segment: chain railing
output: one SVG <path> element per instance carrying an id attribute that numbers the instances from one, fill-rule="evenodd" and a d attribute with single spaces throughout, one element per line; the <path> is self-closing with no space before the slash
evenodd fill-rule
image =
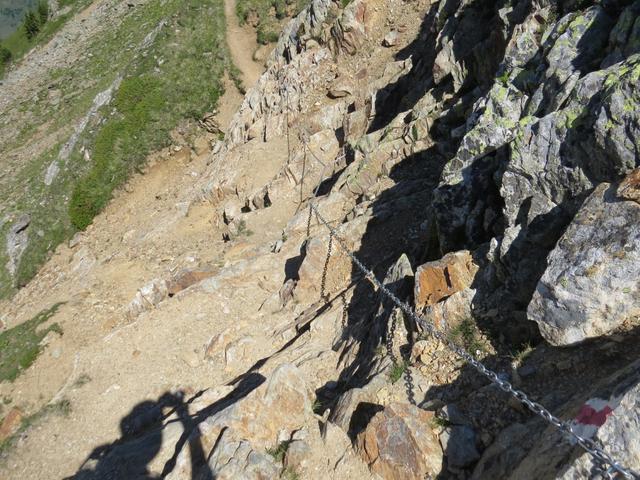
<path id="1" fill-rule="evenodd" d="M 307 225 L 307 237 L 309 237 L 312 217 L 314 212 L 319 222 L 329 230 L 329 240 L 327 260 L 324 266 L 321 283 L 321 297 L 326 298 L 326 278 L 328 266 L 328 261 L 334 241 L 344 252 L 363 275 L 376 286 L 381 293 L 389 299 L 405 314 L 430 335 L 444 344 L 448 349 L 483 375 L 505 392 L 522 404 L 533 413 L 541 417 L 574 441 L 595 459 L 597 464 L 604 466 L 599 472 L 605 478 L 614 479 L 616 474 L 630 480 L 640 480 L 640 475 L 618 462 L 593 441 L 578 434 L 570 423 L 561 419 L 553 414 L 541 404 L 530 399 L 528 395 L 515 387 L 509 382 L 500 378 L 498 374 L 490 369 L 463 348 L 454 342 L 443 332 L 437 329 L 433 324 L 422 317 L 406 303 L 402 301 L 377 278 L 374 273 L 355 256 L 333 226 L 324 218 L 313 201 L 323 180 L 327 166 L 324 162 L 320 162 L 323 166 L 320 181 L 314 192 L 313 196 L 309 201 L 309 215 Z M 304 148 L 311 152 L 305 139 L 301 138 Z"/>

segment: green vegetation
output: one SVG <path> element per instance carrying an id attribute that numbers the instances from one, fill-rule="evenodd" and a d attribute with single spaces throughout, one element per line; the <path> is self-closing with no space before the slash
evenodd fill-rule
<path id="1" fill-rule="evenodd" d="M 291 467 L 285 467 L 282 472 L 280 476 L 280 478 L 284 479 L 285 480 L 298 480 L 301 478 L 300 477 L 296 470 Z"/>
<path id="2" fill-rule="evenodd" d="M 452 426 L 452 423 L 447 419 L 442 417 L 436 416 L 434 416 L 431 422 L 433 428 L 446 428 Z"/>
<path id="3" fill-rule="evenodd" d="M 405 361 L 401 361 L 403 362 L 398 362 L 394 363 L 389 373 L 389 378 L 392 383 L 396 383 L 402 376 L 408 367 L 408 363 Z"/>
<path id="4" fill-rule="evenodd" d="M 67 417 L 71 413 L 72 407 L 70 401 L 66 399 L 62 399 L 61 401 L 46 405 L 37 412 L 22 419 L 20 426 L 15 433 L 0 443 L 0 458 L 2 458 L 5 453 L 15 446 L 17 440 L 26 430 L 35 425 L 37 425 L 43 420 L 50 415 L 59 415 Z"/>
<path id="5" fill-rule="evenodd" d="M 510 75 L 510 72 L 505 70 L 501 75 L 496 78 L 499 83 L 504 87 L 508 87 Z"/>
<path id="6" fill-rule="evenodd" d="M 51 331 L 63 334 L 60 327 L 56 322 L 44 329 L 38 330 L 39 326 L 51 318 L 57 311 L 62 304 L 59 303 L 54 305 L 50 308 L 41 312 L 29 320 L 0 334 L 0 381 L 14 381 L 20 373 L 29 367 L 36 359 L 42 350 L 41 340 Z"/>
<path id="7" fill-rule="evenodd" d="M 450 340 L 463 347 L 471 353 L 475 355 L 478 352 L 482 353 L 486 351 L 485 345 L 481 338 L 480 333 L 473 319 L 471 318 L 467 318 L 449 331 L 448 335 Z"/>
<path id="8" fill-rule="evenodd" d="M 269 448 L 266 451 L 266 453 L 272 456 L 276 462 L 282 462 L 288 449 L 291 442 L 292 441 L 288 440 L 280 443 L 275 447 Z"/>
<path id="9" fill-rule="evenodd" d="M 10 50 L 4 46 L 5 45 L 0 44 L 0 68 L 4 68 L 11 60 L 12 58 L 12 54 Z"/>
<path id="10" fill-rule="evenodd" d="M 114 190 L 123 184 L 131 173 L 141 169 L 149 153 L 170 144 L 169 132 L 180 124 L 188 132 L 202 114 L 213 110 L 223 90 L 221 81 L 225 70 L 240 84 L 238 70 L 232 65 L 225 40 L 223 5 L 219 0 L 152 0 L 133 9 L 112 28 L 98 35 L 72 65 L 54 70 L 43 83 L 45 87 L 29 100 L 15 105 L 24 120 L 14 137 L 0 146 L 0 155 L 8 155 L 13 151 L 31 143 L 34 136 L 54 138 L 59 142 L 32 156 L 30 162 L 19 166 L 9 181 L 0 184 L 0 218 L 30 213 L 29 244 L 20 259 L 15 276 L 11 278 L 5 267 L 8 260 L 4 242 L 0 242 L 0 298 L 8 296 L 34 276 L 56 246 L 90 223 L 95 215 L 108 203 Z M 68 159 L 59 163 L 62 167 L 54 182 L 47 187 L 43 181 L 47 168 L 58 159 L 59 152 L 77 124 L 90 108 L 96 95 L 110 87 L 118 75 L 123 79 L 111 102 L 102 108 L 91 121 Z M 48 21 L 32 42 L 27 40 L 23 28 L 17 33 L 24 45 L 31 46 L 45 37 L 60 16 Z M 154 41 L 141 52 L 139 47 L 147 35 L 164 19 L 166 25 L 160 29 Z M 90 0 L 65 0 L 59 6 L 71 6 L 73 13 Z M 11 226 L 10 222 L 0 223 L 0 239 L 4 238 Z M 15 41 L 8 38 L 6 45 L 16 57 Z M 55 91 L 60 101 L 52 106 L 49 95 Z M 91 153 L 89 160 L 84 158 L 84 151 Z"/>
<path id="11" fill-rule="evenodd" d="M 308 2 L 307 0 L 238 0 L 236 7 L 236 13 L 242 24 L 247 23 L 250 21 L 257 27 L 257 41 L 262 44 L 272 43 L 277 41 L 280 33 L 280 21 L 286 17 L 296 15 L 305 7 Z"/>
<path id="12" fill-rule="evenodd" d="M 181 120 L 187 118 L 197 119 L 213 108 L 222 92 L 220 80 L 225 64 L 223 39 L 219 33 L 223 26 L 211 27 L 213 16 L 205 14 L 201 9 L 208 8 L 212 13 L 217 4 L 212 1 L 192 0 L 181 8 L 177 8 L 177 2 L 172 2 L 176 10 L 174 20 L 179 28 L 165 28 L 159 33 L 153 48 L 153 55 L 147 55 L 131 68 L 129 74 L 123 81 L 109 109 L 114 111 L 92 139 L 87 139 L 87 145 L 93 153 L 92 168 L 79 177 L 72 193 L 69 208 L 69 216 L 73 226 L 81 230 L 87 227 L 95 216 L 104 208 L 111 198 L 113 190 L 124 183 L 133 170 L 141 166 L 150 152 L 169 144 L 169 132 Z M 156 72 L 158 54 L 163 56 L 161 73 Z"/>
<path id="13" fill-rule="evenodd" d="M 87 384 L 92 380 L 90 376 L 88 374 L 84 373 L 77 378 L 73 384 L 74 388 L 79 388 Z"/>
<path id="14" fill-rule="evenodd" d="M 513 360 L 513 363 L 516 368 L 522 365 L 524 361 L 534 350 L 530 343 L 527 343 L 522 346 L 520 350 L 516 351 L 512 356 Z"/>
<path id="15" fill-rule="evenodd" d="M 41 0 L 34 10 L 28 10 L 25 14 L 21 27 L 3 41 L 3 47 L 0 47 L 0 78 L 3 76 L 6 68 L 12 61 L 17 61 L 21 58 L 32 48 L 36 45 L 47 41 L 71 18 L 80 10 L 90 3 L 91 0 L 65 0 L 59 2 L 59 8 L 69 7 L 69 11 L 50 20 L 49 6 L 46 0 Z M 1 52 L 3 48 L 10 53 L 10 56 L 3 60 Z"/>

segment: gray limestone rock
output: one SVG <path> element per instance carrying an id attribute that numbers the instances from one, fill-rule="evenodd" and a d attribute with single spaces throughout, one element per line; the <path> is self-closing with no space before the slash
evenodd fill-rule
<path id="1" fill-rule="evenodd" d="M 616 197 L 614 188 L 607 184 L 601 184 L 586 201 L 548 258 L 548 267 L 539 282 L 528 309 L 528 317 L 537 322 L 544 337 L 554 345 L 569 345 L 589 338 L 608 334 L 620 327 L 623 323 L 640 315 L 640 229 L 640 205 L 632 201 L 623 201 Z"/>

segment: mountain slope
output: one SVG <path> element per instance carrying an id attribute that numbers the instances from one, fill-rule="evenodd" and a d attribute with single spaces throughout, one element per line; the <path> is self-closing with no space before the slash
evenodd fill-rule
<path id="1" fill-rule="evenodd" d="M 64 336 L 51 335 L 43 355 L 12 384 L 0 384 L 0 393 L 35 412 L 44 404 L 67 399 L 69 416 L 50 416 L 20 435 L 3 468 L 9 478 L 39 477 L 45 471 L 82 478 L 161 476 L 172 478 L 587 478 L 608 468 L 521 401 L 498 388 L 507 382 L 547 408 L 628 470 L 638 471 L 638 324 L 640 215 L 638 169 L 639 2 L 534 2 L 357 0 L 345 6 L 316 0 L 285 28 L 263 74 L 245 96 L 221 141 L 208 153 L 170 147 L 143 177 L 137 175 L 73 245 L 61 247 L 34 280 L 1 306 L 11 327 L 58 302 L 67 301 L 50 320 L 62 326 Z M 369 267 L 383 285 L 424 319 L 405 314 L 376 283 L 366 278 L 347 251 Z M 447 347 L 464 348 L 496 374 L 492 382 Z"/>

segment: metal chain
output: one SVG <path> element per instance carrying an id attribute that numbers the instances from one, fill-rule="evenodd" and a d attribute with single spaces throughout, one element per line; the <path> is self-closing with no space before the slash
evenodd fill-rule
<path id="1" fill-rule="evenodd" d="M 328 244 L 327 253 L 321 279 L 321 288 L 320 297 L 326 301 L 328 301 L 328 296 L 326 293 L 326 278 L 332 250 L 332 246 L 334 233 L 330 232 Z"/>
<path id="2" fill-rule="evenodd" d="M 342 292 L 340 296 L 342 304 L 342 327 L 343 329 L 347 327 L 348 317 L 348 308 L 346 296 L 346 290 Z"/>
<path id="3" fill-rule="evenodd" d="M 312 219 L 312 213 L 313 211 L 310 205 L 309 211 L 309 215 L 307 220 L 306 233 L 306 238 L 308 239 L 310 236 L 311 223 Z"/>
<path id="4" fill-rule="evenodd" d="M 575 432 L 571 424 L 556 417 L 542 405 L 532 400 L 523 392 L 517 389 L 509 382 L 500 378 L 498 374 L 486 367 L 472 355 L 452 341 L 443 333 L 436 329 L 434 325 L 420 316 L 406 303 L 397 298 L 383 283 L 378 280 L 373 272 L 369 269 L 352 253 L 333 227 L 323 217 L 315 205 L 311 202 L 310 207 L 315 213 L 320 222 L 326 226 L 330 231 L 328 254 L 330 254 L 333 238 L 337 240 L 338 245 L 350 258 L 360 271 L 387 297 L 406 314 L 432 336 L 442 342 L 455 354 L 472 366 L 502 390 L 510 395 L 529 409 L 565 434 L 573 438 L 576 443 L 600 463 L 610 465 L 606 472 L 614 471 L 628 479 L 640 479 L 640 475 L 623 466 L 607 453 L 600 448 L 593 440 L 583 437 Z M 324 286 L 329 255 L 323 272 L 321 292 L 324 292 Z"/>
<path id="5" fill-rule="evenodd" d="M 393 343 L 396 329 L 397 325 L 397 317 L 394 309 L 391 313 L 391 325 L 387 332 L 386 346 L 388 355 L 391 359 L 394 364 L 398 365 L 398 360 L 393 351 Z"/>

